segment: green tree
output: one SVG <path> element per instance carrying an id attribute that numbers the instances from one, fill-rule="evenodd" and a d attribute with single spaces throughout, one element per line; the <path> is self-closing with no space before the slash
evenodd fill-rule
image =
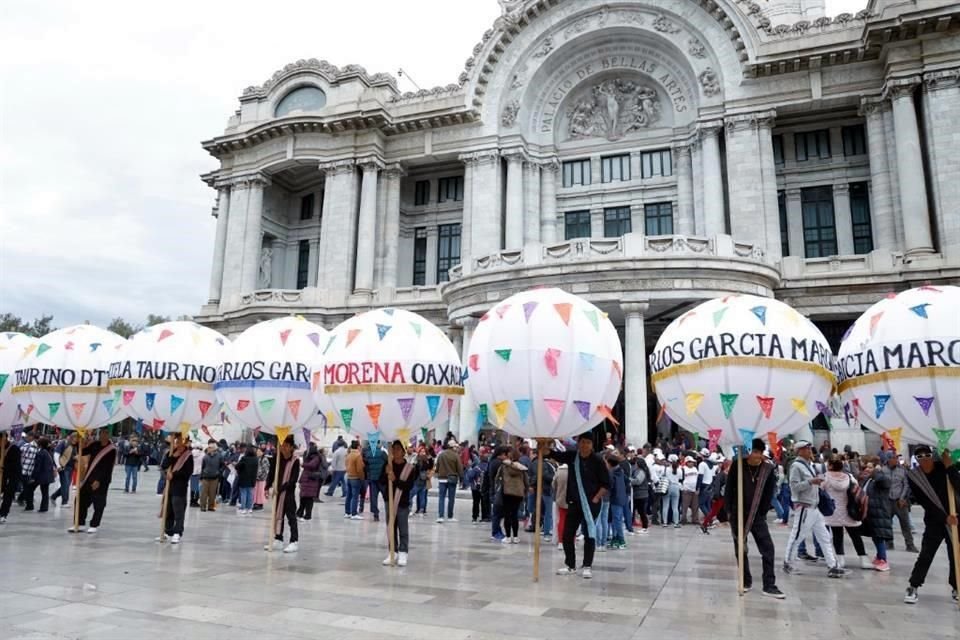
<path id="1" fill-rule="evenodd" d="M 146 326 L 152 326 L 170 321 L 170 318 L 164 316 L 152 314 L 148 314 L 146 321 Z"/>
<path id="2" fill-rule="evenodd" d="M 126 339 L 131 337 L 135 333 L 141 329 L 131 325 L 120 317 L 115 317 L 107 327 L 107 330 L 112 332 Z"/>
<path id="3" fill-rule="evenodd" d="M 5 313 L 0 316 L 0 331 L 5 332 L 19 332 L 34 337 L 41 337 L 54 330 L 52 326 L 53 316 L 42 316 L 33 320 L 32 322 L 25 322 L 19 317 L 11 313 Z"/>

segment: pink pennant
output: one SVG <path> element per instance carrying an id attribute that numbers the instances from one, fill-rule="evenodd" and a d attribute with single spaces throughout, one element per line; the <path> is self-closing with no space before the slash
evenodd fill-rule
<path id="1" fill-rule="evenodd" d="M 447 398 L 446 403 L 447 407 L 447 411 L 448 417 L 452 415 L 453 406 L 455 401 L 454 398 L 450 397 L 451 398 Z"/>
<path id="2" fill-rule="evenodd" d="M 716 451 L 722 434 L 722 429 L 709 429 L 708 432 L 708 449 L 711 453 Z"/>
<path id="3" fill-rule="evenodd" d="M 209 438 L 212 439 L 212 436 L 207 426 L 205 425 L 201 425 L 201 429 L 204 434 Z"/>
<path id="4" fill-rule="evenodd" d="M 565 406 L 565 401 L 558 399 L 544 399 L 544 402 L 554 422 L 557 422 Z"/>
<path id="5" fill-rule="evenodd" d="M 315 392 L 320 386 L 320 382 L 322 375 L 322 371 L 317 371 L 313 373 L 312 384 L 312 388 Z"/>
<path id="6" fill-rule="evenodd" d="M 83 402 L 81 403 L 72 403 L 71 406 L 76 420 L 79 420 L 87 403 Z"/>
<path id="7" fill-rule="evenodd" d="M 68 341 L 64 346 L 65 350 L 73 350 L 75 345 L 72 341 Z"/>
<path id="8" fill-rule="evenodd" d="M 245 399 L 241 399 L 237 401 L 237 411 L 242 411 L 246 409 L 250 404 L 250 401 Z"/>
<path id="9" fill-rule="evenodd" d="M 292 416 L 293 416 L 294 420 L 298 420 L 299 409 L 300 411 L 301 400 L 288 400 L 287 404 Z"/>
<path id="10" fill-rule="evenodd" d="M 883 315 L 883 311 L 873 315 L 870 319 L 870 330 L 871 338 L 875 332 L 879 322 Z"/>
<path id="11" fill-rule="evenodd" d="M 478 371 L 478 364 L 479 354 L 470 354 L 468 360 L 468 364 L 469 368 L 475 372 Z"/>
<path id="12" fill-rule="evenodd" d="M 610 407 L 603 404 L 599 404 L 596 410 L 615 426 L 619 426 L 620 422 L 614 416 Z"/>
<path id="13" fill-rule="evenodd" d="M 157 341 L 158 342 L 159 342 L 174 335 L 173 332 L 167 329 L 163 329 L 159 335 Z"/>
<path id="14" fill-rule="evenodd" d="M 283 345 L 285 346 L 286 344 L 291 331 L 290 329 L 286 329 L 280 332 L 280 338 Z"/>
<path id="15" fill-rule="evenodd" d="M 155 430 L 160 430 L 164 427 L 165 423 L 165 420 L 163 420 L 155 418 L 152 424 L 152 428 Z"/>
<path id="16" fill-rule="evenodd" d="M 497 308 L 496 312 L 499 318 L 502 319 L 507 311 L 509 310 L 510 306 L 509 304 L 504 304 Z"/>
<path id="17" fill-rule="evenodd" d="M 122 401 L 124 406 L 128 406 L 132 401 L 135 396 L 136 390 L 124 390 L 122 394 Z"/>
<path id="18" fill-rule="evenodd" d="M 544 357 L 545 364 L 551 376 L 556 377 L 558 374 L 558 360 L 561 355 L 561 350 L 550 348 L 546 350 Z"/>
<path id="19" fill-rule="evenodd" d="M 207 401 L 200 400 L 198 403 L 199 408 L 201 412 L 201 418 L 205 417 L 212 405 L 213 404 Z"/>
<path id="20" fill-rule="evenodd" d="M 760 396 L 756 396 L 758 402 L 760 406 L 762 412 L 765 418 L 770 419 L 773 407 L 774 401 L 773 397 Z"/>
<path id="21" fill-rule="evenodd" d="M 619 362 L 615 360 L 612 362 L 613 368 L 616 372 L 618 376 L 618 378 L 622 379 L 623 375 L 622 368 Z"/>

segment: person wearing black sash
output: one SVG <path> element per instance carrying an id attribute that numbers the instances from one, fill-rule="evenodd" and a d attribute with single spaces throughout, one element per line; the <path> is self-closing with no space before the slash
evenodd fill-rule
<path id="1" fill-rule="evenodd" d="M 275 538 L 271 543 L 265 546 L 265 550 L 269 551 L 282 549 L 284 553 L 294 553 L 298 551 L 298 525 L 296 513 L 297 509 L 295 493 L 300 471 L 300 463 L 298 458 L 294 457 L 295 444 L 293 435 L 288 435 L 280 445 L 276 460 L 279 465 L 279 484 L 276 488 L 277 494 L 277 508 L 274 515 L 273 529 Z M 290 527 L 289 543 L 284 548 L 284 518 Z"/>
<path id="2" fill-rule="evenodd" d="M 164 526 L 165 535 L 157 538 L 157 542 L 164 542 L 165 538 L 169 537 L 171 544 L 179 544 L 184 533 L 184 523 L 188 492 L 193 472 L 193 456 L 189 443 L 189 439 L 178 433 L 172 435 L 172 442 L 169 454 L 162 460 L 161 469 L 166 473 L 166 480 L 169 484 Z"/>
<path id="3" fill-rule="evenodd" d="M 76 533 L 84 530 L 88 509 L 93 506 L 93 515 L 86 533 L 91 534 L 98 532 L 106 504 L 108 491 L 117 457 L 117 451 L 110 439 L 109 428 L 101 428 L 98 441 L 84 445 L 82 458 L 78 473 L 80 478 L 78 495 L 79 507 L 78 526 L 69 528 L 67 532 Z"/>
<path id="4" fill-rule="evenodd" d="M 0 524 L 6 523 L 15 495 L 19 488 L 21 481 L 21 462 L 20 451 L 10 438 L 3 438 L 3 446 L 6 450 L 2 479 L 0 483 L 0 493 L 2 497 L 0 501 Z"/>

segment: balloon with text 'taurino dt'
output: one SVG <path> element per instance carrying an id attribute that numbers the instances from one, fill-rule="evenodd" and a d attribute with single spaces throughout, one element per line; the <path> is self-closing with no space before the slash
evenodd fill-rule
<path id="1" fill-rule="evenodd" d="M 78 325 L 51 332 L 38 340 L 18 366 L 13 394 L 21 406 L 33 406 L 33 412 L 38 422 L 72 430 L 95 429 L 110 423 L 121 417 L 120 402 L 115 400 L 108 387 L 108 369 L 117 352 L 126 343 L 123 338 L 113 333 L 92 325 Z"/>
<path id="2" fill-rule="evenodd" d="M 33 414 L 32 406 L 21 407 L 13 396 L 13 389 L 15 385 L 15 372 L 23 358 L 36 348 L 36 339 L 21 333 L 13 332 L 2 332 L 0 336 L 0 432 L 19 426 L 24 426 L 24 416 Z"/>
<path id="3" fill-rule="evenodd" d="M 384 308 L 365 312 L 343 322 L 332 331 L 314 373 L 314 386 L 319 394 L 325 394 L 336 415 L 336 423 L 364 439 L 379 439 L 383 442 L 398 439 L 406 443 L 413 437 L 424 439 L 424 432 L 446 421 L 453 412 L 459 398 L 463 393 L 461 363 L 455 348 L 443 331 L 419 315 L 402 309 Z"/>
<path id="4" fill-rule="evenodd" d="M 960 287 L 939 285 L 914 288 L 880 300 L 855 321 L 844 337 L 838 355 L 837 367 L 841 397 L 848 420 L 882 434 L 901 452 L 904 440 L 936 444 L 939 448 L 960 449 Z"/>
<path id="5" fill-rule="evenodd" d="M 219 368 L 214 388 L 217 397 L 232 420 L 251 429 L 260 429 L 264 432 L 284 436 L 310 422 L 317 410 L 310 382 L 312 366 L 318 357 L 320 348 L 326 343 L 328 332 L 321 327 L 298 316 L 287 316 L 258 323 L 244 331 L 230 344 Z"/>
<path id="6" fill-rule="evenodd" d="M 669 417 L 682 426 L 707 438 L 711 450 L 718 444 L 748 444 L 755 436 L 765 440 L 776 440 L 805 426 L 820 412 L 826 412 L 835 383 L 832 352 L 822 333 L 804 316 L 780 301 L 749 295 L 732 295 L 704 302 L 675 320 L 665 329 L 649 359 L 652 384 Z"/>
<path id="7" fill-rule="evenodd" d="M 218 421 L 213 385 L 216 379 L 217 368 L 222 364 L 228 343 L 222 335 L 213 330 L 189 321 L 174 321 L 147 327 L 131 337 L 123 347 L 116 351 L 116 359 L 110 364 L 108 385 L 114 395 L 114 399 L 129 416 L 143 421 L 144 429 L 187 432 L 205 422 L 214 423 Z"/>
<path id="8" fill-rule="evenodd" d="M 478 409 L 477 427 L 489 422 L 516 435 L 526 437 L 562 438 L 586 432 L 605 419 L 613 420 L 612 408 L 618 398 L 622 382 L 623 362 L 622 348 L 616 329 L 602 311 L 586 300 L 557 288 L 542 288 L 515 294 L 488 311 L 480 320 L 469 343 L 466 384 Z"/>

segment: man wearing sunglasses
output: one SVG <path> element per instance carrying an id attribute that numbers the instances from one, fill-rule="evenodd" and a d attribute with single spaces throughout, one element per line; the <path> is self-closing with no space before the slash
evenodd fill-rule
<path id="1" fill-rule="evenodd" d="M 954 550 L 950 542 L 949 527 L 957 527 L 957 516 L 948 514 L 947 506 L 948 502 L 947 481 L 951 481 L 956 491 L 960 491 L 960 466 L 953 464 L 949 451 L 945 450 L 940 460 L 936 459 L 930 447 L 926 445 L 919 445 L 914 452 L 919 468 L 908 471 L 908 478 L 912 494 L 924 511 L 924 529 L 920 552 L 910 577 L 904 600 L 908 604 L 915 604 L 918 600 L 918 590 L 923 584 L 935 556 L 941 544 L 946 540 L 949 563 L 949 583 L 952 588 L 952 598 L 957 601 L 957 578 L 955 574 L 953 558 Z"/>

